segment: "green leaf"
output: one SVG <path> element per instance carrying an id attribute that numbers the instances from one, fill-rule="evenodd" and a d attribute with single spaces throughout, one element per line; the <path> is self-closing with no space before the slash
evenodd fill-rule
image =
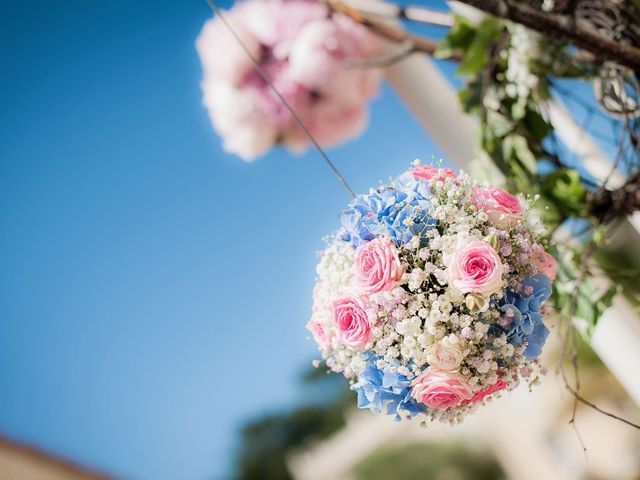
<path id="1" fill-rule="evenodd" d="M 507 159 L 511 158 L 514 152 L 513 149 L 513 137 L 510 135 L 504 138 L 502 144 L 502 154 L 503 158 Z"/>
<path id="2" fill-rule="evenodd" d="M 531 174 L 535 174 L 536 170 L 536 158 L 530 149 L 526 138 L 520 135 L 511 135 L 513 144 L 513 149 L 515 154 L 517 158 L 525 169 Z"/>
<path id="3" fill-rule="evenodd" d="M 487 111 L 486 124 L 487 122 L 487 128 L 491 128 L 497 137 L 503 137 L 509 133 L 514 129 L 513 123 L 506 117 L 501 114 L 494 111 Z"/>
<path id="4" fill-rule="evenodd" d="M 551 231 L 555 230 L 564 220 L 563 215 L 559 211 L 555 204 L 549 201 L 545 196 L 541 196 L 541 197 L 536 203 L 536 207 L 541 213 L 542 219 L 545 226 Z"/>
<path id="5" fill-rule="evenodd" d="M 525 117 L 527 109 L 527 97 L 518 97 L 517 101 L 512 104 L 511 109 L 511 114 L 514 120 L 521 120 Z"/>
<path id="6" fill-rule="evenodd" d="M 530 131 L 534 134 L 536 139 L 542 140 L 550 134 L 552 130 L 552 126 L 544 119 L 535 106 L 529 104 L 524 117 L 524 122 L 529 131 Z"/>
<path id="7" fill-rule="evenodd" d="M 576 300 L 576 307 L 575 316 L 585 321 L 587 325 L 587 332 L 595 327 L 592 326 L 597 322 L 594 306 L 590 298 L 586 297 L 582 294 L 578 292 L 578 296 Z"/>
<path id="8" fill-rule="evenodd" d="M 583 216 L 587 210 L 586 199 L 586 191 L 580 180 L 580 176 L 578 171 L 574 169 L 563 169 L 554 172 L 547 176 L 544 181 L 542 187 L 543 194 L 558 207 L 559 211 L 568 216 Z"/>
<path id="9" fill-rule="evenodd" d="M 487 16 L 478 26 L 474 36 L 466 48 L 462 48 L 464 52 L 464 58 L 458 68 L 457 75 L 461 75 L 470 74 L 478 72 L 484 68 L 488 62 L 492 44 L 498 39 L 503 30 L 499 23 L 493 18 Z"/>
<path id="10" fill-rule="evenodd" d="M 437 49 L 434 53 L 434 57 L 439 58 L 450 58 L 456 49 L 465 50 L 465 52 L 473 40 L 476 33 L 476 26 L 474 25 L 465 17 L 454 15 L 454 23 L 445 37 L 440 43 Z"/>
<path id="11" fill-rule="evenodd" d="M 475 112 L 481 105 L 482 98 L 481 95 L 481 86 L 479 81 L 473 81 L 468 83 L 466 87 L 458 92 L 459 99 L 465 112 L 470 113 Z"/>
<path id="12" fill-rule="evenodd" d="M 588 324 L 586 332 L 587 339 L 590 341 L 592 337 L 598 322 L 604 313 L 612 304 L 614 297 L 619 291 L 619 285 L 614 285 L 604 292 L 598 299 L 593 302 L 591 318 L 591 322 Z"/>

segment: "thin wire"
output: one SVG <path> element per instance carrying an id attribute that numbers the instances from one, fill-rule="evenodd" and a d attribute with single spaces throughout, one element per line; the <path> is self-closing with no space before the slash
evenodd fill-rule
<path id="1" fill-rule="evenodd" d="M 351 197 L 355 199 L 355 194 L 337 168 L 314 137 L 294 110 L 278 90 L 269 75 L 259 63 L 257 59 L 254 57 L 224 16 L 221 10 L 217 5 L 215 0 L 206 0 L 209 6 L 220 19 L 250 59 L 261 76 L 273 91 L 289 112 L 295 121 L 316 148 L 335 175 Z"/>

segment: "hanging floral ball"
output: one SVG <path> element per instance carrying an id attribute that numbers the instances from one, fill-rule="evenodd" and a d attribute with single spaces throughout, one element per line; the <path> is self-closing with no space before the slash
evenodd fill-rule
<path id="1" fill-rule="evenodd" d="M 329 369 L 347 376 L 358 395 L 358 407 L 397 417 L 421 417 L 456 423 L 485 400 L 524 382 L 534 385 L 545 371 L 537 361 L 549 332 L 544 320 L 545 302 L 551 294 L 556 263 L 543 247 L 536 233 L 539 228 L 529 220 L 529 206 L 504 190 L 478 182 L 465 173 L 418 164 L 393 181 L 356 197 L 341 215 L 341 228 L 330 238 L 317 267 L 318 280 L 314 292 L 313 314 L 308 326 Z"/>

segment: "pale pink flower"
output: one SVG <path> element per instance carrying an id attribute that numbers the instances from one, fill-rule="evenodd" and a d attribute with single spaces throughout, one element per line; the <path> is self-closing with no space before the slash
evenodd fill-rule
<path id="1" fill-rule="evenodd" d="M 314 108 L 313 116 L 309 120 L 307 126 L 313 134 L 317 141 L 326 146 L 330 146 L 338 144 L 343 141 L 356 137 L 365 129 L 368 119 L 368 110 L 364 104 L 347 108 L 343 106 L 339 107 L 332 101 L 320 102 Z M 308 140 L 306 136 L 303 137 L 304 146 L 308 145 Z M 295 132 L 301 137 L 302 131 L 296 127 Z M 292 132 L 290 132 L 285 140 L 287 141 Z"/>
<path id="2" fill-rule="evenodd" d="M 203 85 L 205 94 L 203 101 L 209 112 L 212 123 L 223 139 L 223 143 L 225 150 L 236 153 L 246 160 L 251 160 L 264 153 L 272 146 L 276 139 L 278 132 L 274 125 L 270 123 L 264 111 L 255 108 L 259 98 L 249 89 L 239 89 L 228 83 L 211 82 L 210 78 L 205 78 Z"/>
<path id="3" fill-rule="evenodd" d="M 449 284 L 462 293 L 478 293 L 485 296 L 489 296 L 503 288 L 503 281 L 502 277 L 504 269 L 502 262 L 497 252 L 486 242 L 479 240 L 472 240 L 457 247 L 453 254 L 444 259 L 447 265 L 446 274 Z"/>
<path id="4" fill-rule="evenodd" d="M 346 63 L 373 57 L 375 49 L 382 51 L 383 42 L 364 27 L 340 15 L 330 19 L 326 5 L 304 0 L 249 0 L 237 4 L 225 16 L 256 60 L 268 74 L 274 85 L 318 141 L 325 146 L 331 146 L 356 136 L 364 129 L 368 115 L 365 103 L 377 92 L 382 72 L 376 68 L 349 68 Z M 205 74 L 202 84 L 204 100 L 215 128 L 223 139 L 225 150 L 237 154 L 246 160 L 252 160 L 278 143 L 299 152 L 309 145 L 309 140 L 290 113 L 218 18 L 206 22 L 196 43 Z"/>
<path id="5" fill-rule="evenodd" d="M 354 260 L 354 271 L 356 284 L 361 292 L 368 294 L 392 290 L 403 275 L 403 269 L 394 244 L 388 237 L 378 237 L 378 238 L 362 244 L 356 249 Z"/>
<path id="6" fill-rule="evenodd" d="M 438 410 L 442 410 L 459 405 L 472 397 L 472 392 L 465 377 L 458 373 L 440 370 L 430 367 L 422 374 L 414 380 L 411 394 L 417 401 L 426 405 L 427 407 Z"/>
<path id="7" fill-rule="evenodd" d="M 313 318 L 307 323 L 306 327 L 312 334 L 314 339 L 319 346 L 324 348 L 328 346 L 330 337 L 327 326 L 315 318 Z"/>
<path id="8" fill-rule="evenodd" d="M 240 45 L 223 23 L 221 19 L 217 17 L 207 21 L 204 25 L 200 34 L 196 41 L 196 48 L 200 57 L 206 76 L 212 76 L 220 80 L 225 80 L 232 84 L 237 84 L 241 82 L 244 76 L 255 67 Z M 237 14 L 230 14 L 228 20 L 253 57 L 259 58 L 261 51 L 261 45 L 254 35 L 249 32 Z"/>
<path id="9" fill-rule="evenodd" d="M 365 310 L 362 305 L 356 298 L 349 296 L 344 296 L 336 299 L 332 302 L 332 309 L 334 324 L 336 328 L 338 338 L 344 345 L 358 349 L 362 349 L 370 339 L 370 324 Z"/>
<path id="10" fill-rule="evenodd" d="M 247 27 L 255 36 L 260 43 L 274 50 L 274 57 L 284 59 L 289 53 L 289 49 L 303 27 L 311 22 L 327 19 L 327 8 L 319 2 L 302 0 L 247 0 L 236 4 L 230 12 L 238 11 Z"/>
<path id="11" fill-rule="evenodd" d="M 457 177 L 453 169 L 447 168 L 439 168 L 427 165 L 420 165 L 411 169 L 411 173 L 415 179 L 428 181 L 435 177 L 443 180 L 448 177 L 453 178 Z"/>
<path id="12" fill-rule="evenodd" d="M 381 74 L 378 69 L 345 68 L 346 62 L 362 58 L 352 35 L 357 29 L 344 29 L 343 24 L 330 19 L 312 22 L 303 27 L 292 46 L 288 57 L 289 65 L 289 73 L 292 79 L 311 89 L 322 99 L 330 99 L 332 103 L 348 106 L 361 106 L 366 99 L 376 94 Z"/>
<path id="13" fill-rule="evenodd" d="M 478 210 L 484 211 L 488 216 L 490 222 L 498 228 L 506 229 L 515 225 L 522 215 L 524 211 L 517 197 L 502 189 L 493 187 L 479 187 L 473 189 L 471 196 L 471 200 Z"/>
<path id="14" fill-rule="evenodd" d="M 535 245 L 533 254 L 531 260 L 534 267 L 538 272 L 548 277 L 551 281 L 555 280 L 557 272 L 557 263 L 553 256 L 548 253 L 539 245 Z"/>

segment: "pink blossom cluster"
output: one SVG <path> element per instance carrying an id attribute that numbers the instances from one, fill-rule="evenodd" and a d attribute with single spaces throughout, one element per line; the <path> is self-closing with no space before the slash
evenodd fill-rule
<path id="1" fill-rule="evenodd" d="M 308 0 L 244 0 L 225 13 L 225 18 L 251 55 L 268 75 L 276 89 L 295 111 L 318 142 L 325 146 L 331 146 L 356 136 L 362 131 L 368 118 L 367 101 L 376 94 L 382 76 L 378 68 L 351 68 L 348 62 L 356 62 L 378 56 L 383 46 L 380 39 L 365 28 L 338 14 L 330 15 L 327 6 Z M 223 139 L 224 149 L 246 160 L 253 160 L 276 144 L 281 144 L 295 151 L 302 151 L 308 144 L 308 139 L 278 96 L 263 78 L 250 57 L 225 25 L 222 18 L 217 17 L 206 21 L 196 43 L 204 72 L 202 84 L 204 103 L 208 110 L 214 127 Z"/>
<path id="2" fill-rule="evenodd" d="M 522 380 L 534 385 L 543 371 L 538 359 L 547 336 L 543 304 L 550 295 L 556 267 L 555 260 L 546 251 L 529 220 L 530 206 L 505 190 L 477 182 L 469 176 L 447 169 L 418 165 L 391 183 L 356 198 L 343 215 L 343 228 L 333 236 L 319 263 L 312 318 L 307 324 L 329 369 L 345 374 L 359 395 L 358 405 L 400 417 L 424 416 L 456 423 L 475 407 L 502 391 L 515 388 Z"/>

